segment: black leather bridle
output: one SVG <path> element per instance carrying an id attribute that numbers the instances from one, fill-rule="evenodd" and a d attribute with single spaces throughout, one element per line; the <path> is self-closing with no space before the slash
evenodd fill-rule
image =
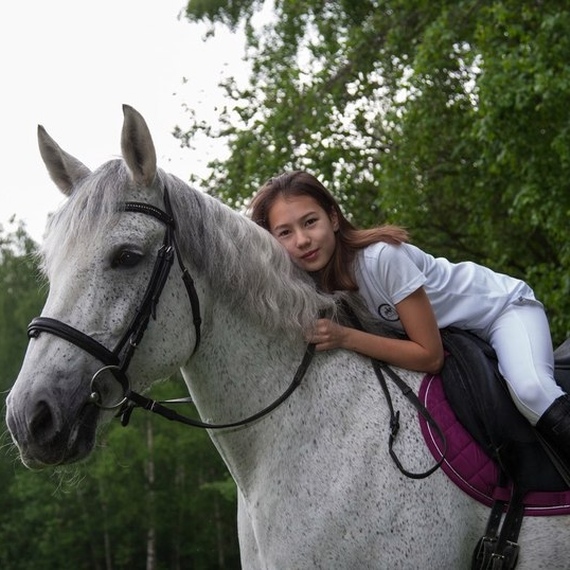
<path id="1" fill-rule="evenodd" d="M 163 243 L 159 249 L 151 277 L 139 308 L 126 331 L 113 350 L 108 349 L 92 337 L 61 321 L 47 317 L 35 317 L 28 327 L 28 336 L 35 339 L 43 331 L 55 335 L 86 351 L 105 365 L 92 375 L 89 402 L 103 409 L 112 410 L 117 409 L 123 425 L 127 425 L 133 410 L 138 407 L 154 412 L 170 420 L 205 429 L 220 429 L 241 427 L 263 418 L 287 400 L 300 384 L 314 356 L 315 344 L 308 344 L 303 357 L 289 386 L 277 399 L 257 413 L 238 421 L 218 424 L 207 423 L 181 414 L 162 404 L 191 403 L 190 397 L 159 402 L 131 390 L 127 369 L 136 349 L 141 341 L 151 318 L 156 318 L 157 305 L 176 255 L 191 305 L 195 330 L 194 353 L 200 344 L 201 334 L 200 304 L 193 280 L 183 262 L 175 235 L 175 224 L 167 188 L 164 192 L 165 211 L 147 203 L 129 202 L 124 203 L 124 211 L 149 215 L 161 221 L 166 227 Z M 409 387 L 388 367 L 377 361 L 371 360 L 390 409 L 390 428 L 389 451 L 399 470 L 408 477 L 416 479 L 425 478 L 439 468 L 445 457 L 445 450 L 441 459 L 428 471 L 421 473 L 411 473 L 404 469 L 393 450 L 392 446 L 399 430 L 399 413 L 393 409 L 391 398 L 382 371 L 386 372 L 394 381 L 406 397 L 436 430 L 447 448 L 444 435 L 437 424 Z M 123 398 L 115 404 L 105 405 L 97 386 L 97 378 L 106 371 L 110 372 L 122 386 Z M 363 330 L 362 325 L 350 307 L 344 306 L 353 327 Z"/>
<path id="2" fill-rule="evenodd" d="M 136 202 L 125 202 L 123 211 L 140 213 L 154 217 L 164 224 L 166 228 L 163 243 L 159 249 L 151 276 L 141 303 L 136 314 L 125 332 L 114 348 L 110 350 L 92 337 L 59 320 L 42 316 L 34 318 L 28 326 L 28 338 L 36 338 L 43 332 L 55 335 L 84 350 L 104 364 L 92 377 L 90 386 L 91 392 L 88 402 L 106 410 L 117 409 L 123 425 L 127 425 L 133 408 L 140 407 L 172 420 L 196 427 L 214 429 L 237 427 L 245 425 L 262 418 L 280 405 L 295 391 L 305 374 L 314 354 L 314 345 L 309 344 L 291 383 L 284 393 L 271 404 L 259 412 L 240 421 L 220 424 L 210 424 L 182 415 L 163 405 L 165 403 L 191 403 L 191 398 L 183 398 L 161 402 L 153 400 L 131 390 L 127 370 L 135 351 L 143 337 L 151 318 L 155 319 L 158 302 L 176 256 L 191 306 L 195 331 L 195 342 L 193 353 L 197 350 L 201 339 L 201 319 L 199 298 L 192 278 L 183 262 L 175 233 L 175 225 L 167 187 L 164 191 L 165 212 L 151 204 Z M 105 404 L 97 386 L 97 379 L 105 372 L 110 372 L 121 385 L 123 392 L 122 399 L 111 405 Z"/>

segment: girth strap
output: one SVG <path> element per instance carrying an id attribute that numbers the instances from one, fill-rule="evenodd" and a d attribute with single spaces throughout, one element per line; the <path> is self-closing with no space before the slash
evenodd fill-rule
<path id="1" fill-rule="evenodd" d="M 524 501 L 525 492 L 514 486 L 509 499 L 498 498 L 494 501 L 488 521 L 484 536 L 480 539 L 473 553 L 471 570 L 513 570 L 517 565 L 520 547 L 517 543 L 524 515 Z M 506 485 L 507 477 L 501 472 L 499 487 Z M 506 507 L 506 512 L 501 528 L 501 522 Z"/>

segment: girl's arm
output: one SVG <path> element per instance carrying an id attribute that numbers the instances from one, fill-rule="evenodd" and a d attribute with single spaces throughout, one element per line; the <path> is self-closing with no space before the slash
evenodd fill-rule
<path id="1" fill-rule="evenodd" d="M 318 319 L 314 333 L 307 340 L 316 344 L 316 349 L 320 351 L 338 348 L 348 349 L 402 368 L 431 373 L 439 372 L 445 360 L 441 338 L 433 310 L 424 289 L 421 287 L 396 305 L 396 309 L 407 336 L 405 340 L 384 337 L 344 326 L 327 319 Z"/>

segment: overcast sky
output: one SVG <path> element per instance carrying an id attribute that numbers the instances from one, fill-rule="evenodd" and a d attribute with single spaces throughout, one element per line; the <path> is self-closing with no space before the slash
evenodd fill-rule
<path id="1" fill-rule="evenodd" d="M 14 229 L 7 223 L 11 216 L 24 221 L 28 231 L 37 242 L 41 239 L 48 213 L 56 209 L 63 198 L 48 176 L 37 148 L 37 125 L 41 123 L 60 146 L 92 168 L 120 154 L 120 134 L 123 102 L 132 105 L 145 117 L 154 139 L 160 166 L 185 180 L 192 174 L 205 175 L 208 160 L 222 151 L 214 147 L 203 147 L 193 151 L 182 149 L 171 133 L 175 125 L 189 124 L 183 105 L 196 109 L 201 119 L 215 120 L 217 105 L 223 104 L 222 93 L 217 85 L 224 77 L 246 75 L 243 37 L 219 28 L 214 38 L 204 42 L 205 26 L 191 24 L 178 17 L 185 4 L 183 0 L 29 0 L 0 3 L 0 75 L 3 88 L 0 109 L 0 224 L 6 229 Z"/>

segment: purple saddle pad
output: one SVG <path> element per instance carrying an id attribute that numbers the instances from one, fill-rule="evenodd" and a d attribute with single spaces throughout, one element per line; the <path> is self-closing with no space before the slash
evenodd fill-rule
<path id="1" fill-rule="evenodd" d="M 496 499 L 508 501 L 512 489 L 499 486 L 499 468 L 493 459 L 488 456 L 479 444 L 475 441 L 458 420 L 446 399 L 441 379 L 438 375 L 427 375 L 422 382 L 418 396 L 440 427 L 447 440 L 447 453 L 441 467 L 447 476 L 461 489 L 473 498 L 487 506 L 491 506 Z M 570 490 L 559 492 L 531 492 L 526 495 L 524 501 L 526 516 L 570 515 Z M 443 447 L 437 434 L 420 414 L 419 418 L 421 429 L 427 445 L 434 458 L 438 461 L 442 458 Z"/>

